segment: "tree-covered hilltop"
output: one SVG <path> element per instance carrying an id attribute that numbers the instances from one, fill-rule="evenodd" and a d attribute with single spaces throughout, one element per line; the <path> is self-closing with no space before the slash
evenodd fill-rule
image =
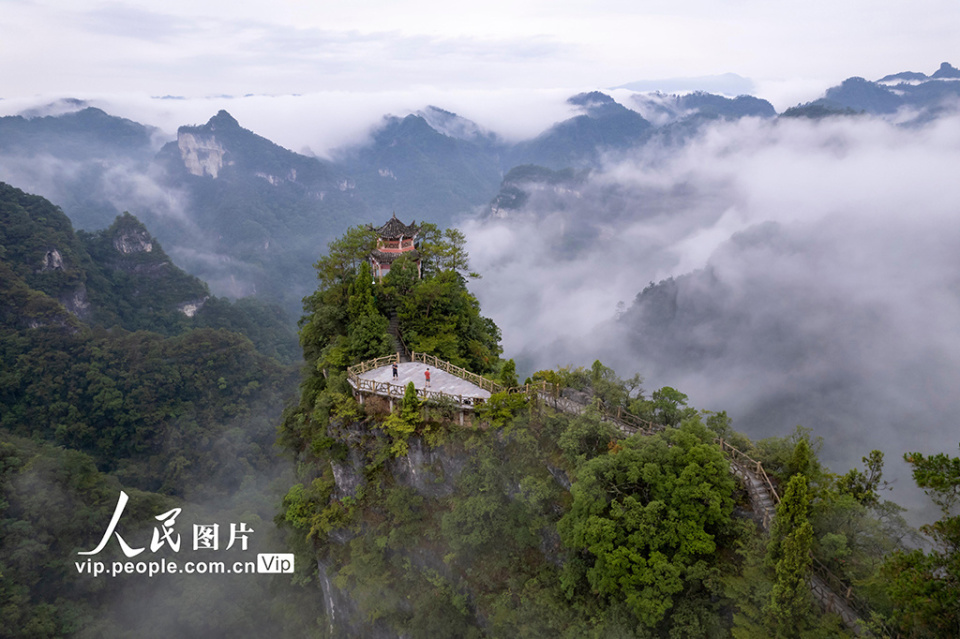
<path id="1" fill-rule="evenodd" d="M 431 354 L 479 373 L 490 373 L 499 367 L 500 331 L 491 320 L 480 315 L 479 303 L 466 287 L 467 278 L 476 275 L 470 272 L 463 234 L 455 229 L 441 230 L 433 224 L 420 224 L 418 252 L 421 260 L 422 279 L 418 273 L 418 265 L 407 255 L 396 260 L 382 282 L 375 283 L 367 258 L 376 246 L 376 235 L 372 228 L 361 226 L 352 228 L 342 237 L 330 243 L 328 253 L 316 263 L 319 288 L 304 300 L 305 315 L 301 320 L 301 345 L 310 368 L 341 373 L 351 364 L 395 352 L 396 347 L 387 331 L 390 317 L 398 316 L 399 336 L 407 350 Z"/>
<path id="2" fill-rule="evenodd" d="M 131 498 L 121 524 L 125 534 L 147 528 L 157 514 L 178 506 L 192 518 L 206 516 L 249 522 L 269 539 L 275 504 L 268 487 L 286 468 L 273 449 L 277 416 L 296 385 L 296 370 L 277 358 L 289 359 L 289 332 L 272 310 L 257 303 L 245 304 L 210 298 L 206 285 L 176 268 L 143 226 L 131 215 L 120 216 L 110 228 L 94 233 L 74 233 L 69 220 L 50 202 L 0 183 L 0 576 L 0 627 L 4 636 L 21 637 L 190 635 L 203 629 L 238 633 L 252 628 L 297 627 L 300 616 L 272 612 L 265 582 L 249 581 L 230 590 L 247 608 L 240 614 L 209 594 L 217 584 L 209 581 L 171 582 L 108 580 L 78 573 L 76 552 L 96 547 L 123 489 Z M 163 617 L 166 606 L 176 606 L 182 618 L 195 621 L 189 627 Z M 132 616 L 128 608 L 137 596 L 154 607 Z M 287 584 L 273 584 L 294 601 L 298 595 Z"/>
<path id="3" fill-rule="evenodd" d="M 278 523 L 295 534 L 304 581 L 317 573 L 324 601 L 323 636 L 538 637 L 852 637 L 854 620 L 878 635 L 919 636 L 951 624 L 937 620 L 949 607 L 944 597 L 958 588 L 939 574 L 950 560 L 950 526 L 932 529 L 944 549 L 933 555 L 907 551 L 916 535 L 904 522 L 899 506 L 883 499 L 883 455 L 876 450 L 864 458 L 864 467 L 836 476 L 816 459 L 821 442 L 799 427 L 791 436 L 753 442 L 733 429 L 726 414 L 696 410 L 681 391 L 667 386 L 646 394 L 639 375 L 625 381 L 606 365 L 539 371 L 526 381 L 542 391 L 494 393 L 462 426 L 455 405 L 421 400 L 412 385 L 392 409 L 374 397 L 358 405 L 347 379 L 347 366 L 393 352 L 397 347 L 387 319 L 396 315 L 399 334 L 410 349 L 431 352 L 519 391 L 512 361 L 499 360 L 496 327 L 482 316 L 466 285 L 467 258 L 456 232 L 428 228 L 423 279 L 416 278 L 416 264 L 397 261 L 382 282 L 375 281 L 366 260 L 375 240 L 368 228 L 354 228 L 333 244 L 317 265 L 320 287 L 306 302 L 300 337 L 307 362 L 299 404 L 286 411 L 278 439 L 298 463 L 298 483 L 288 491 Z M 721 450 L 720 440 L 756 473 L 762 467 L 781 500 L 768 530 L 769 519 Z M 890 581 L 888 572 L 904 564 L 936 583 L 937 603 L 924 606 L 914 578 Z M 839 593 L 846 619 L 822 606 L 830 592 Z M 617 417 L 627 415 L 644 429 L 632 435 Z"/>

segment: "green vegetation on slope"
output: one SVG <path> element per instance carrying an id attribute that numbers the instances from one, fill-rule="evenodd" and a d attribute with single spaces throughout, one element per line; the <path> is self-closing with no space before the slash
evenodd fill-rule
<path id="1" fill-rule="evenodd" d="M 182 508 L 186 521 L 248 521 L 265 542 L 272 538 L 267 522 L 275 512 L 268 486 L 284 469 L 273 449 L 276 418 L 295 381 L 295 371 L 260 351 L 245 335 L 204 325 L 252 326 L 250 308 L 236 311 L 226 300 L 215 301 L 216 314 L 187 317 L 180 305 L 203 300 L 207 286 L 176 268 L 136 219 L 126 214 L 102 233 L 75 235 L 63 212 L 45 200 L 0 184 L 0 576 L 0 624 L 6 637 L 190 635 L 205 627 L 228 633 L 283 625 L 301 628 L 305 616 L 273 608 L 264 594 L 271 582 L 251 580 L 229 586 L 230 597 L 248 603 L 243 614 L 232 613 L 210 580 L 107 579 L 77 572 L 77 552 L 97 546 L 122 490 L 131 496 L 120 526 L 136 540 L 155 516 L 174 507 Z M 284 338 L 264 323 L 255 336 L 277 355 Z M 282 581 L 271 585 L 295 602 L 301 593 Z M 150 605 L 133 614 L 137 599 Z M 176 606 L 179 616 L 170 619 L 168 606 Z M 190 524 L 180 524 L 187 538 Z"/>

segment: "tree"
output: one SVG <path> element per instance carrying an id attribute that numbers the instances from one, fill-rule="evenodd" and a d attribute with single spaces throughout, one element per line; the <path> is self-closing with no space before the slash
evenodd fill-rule
<path id="1" fill-rule="evenodd" d="M 423 222 L 420 226 L 418 249 L 422 259 L 425 276 L 431 276 L 446 271 L 454 272 L 464 277 L 478 279 L 482 276 L 469 270 L 469 255 L 465 249 L 466 238 L 463 232 L 455 228 L 448 228 L 441 231 L 437 225 Z"/>
<path id="2" fill-rule="evenodd" d="M 415 432 L 422 422 L 420 411 L 421 404 L 418 398 L 414 384 L 411 380 L 407 385 L 398 411 L 391 414 L 383 423 L 384 431 L 389 434 L 393 442 L 390 450 L 393 455 L 398 457 L 406 455 L 409 449 L 408 442 L 409 436 Z"/>
<path id="3" fill-rule="evenodd" d="M 350 284 L 347 308 L 349 326 L 347 335 L 350 355 L 353 361 L 360 361 L 388 354 L 391 350 L 390 341 L 387 335 L 388 321 L 377 309 L 373 292 L 373 279 L 371 267 L 368 262 L 364 261 L 360 265 L 356 279 Z"/>
<path id="4" fill-rule="evenodd" d="M 493 321 L 480 315 L 479 302 L 466 288 L 462 277 L 452 271 L 444 271 L 435 276 L 426 278 L 417 284 L 410 293 L 399 302 L 398 313 L 404 340 L 411 350 L 433 354 L 452 363 L 480 373 L 492 371 L 502 350 L 499 345 L 500 331 Z"/>
<path id="5" fill-rule="evenodd" d="M 667 618 L 683 593 L 708 588 L 704 579 L 716 561 L 717 538 L 731 521 L 733 481 L 719 449 L 707 441 L 712 437 L 700 424 L 689 422 L 679 430 L 648 437 L 634 436 L 608 453 L 586 461 L 579 469 L 572 490 L 573 506 L 557 525 L 564 544 L 576 553 L 565 569 L 562 580 L 569 597 L 582 590 L 581 580 L 609 603 L 622 602 L 643 626 L 656 627 Z M 707 603 L 701 613 L 709 614 Z"/>
<path id="6" fill-rule="evenodd" d="M 687 395 L 671 387 L 662 387 L 652 393 L 650 400 L 638 399 L 631 403 L 631 409 L 641 416 L 654 422 L 668 426 L 676 426 L 684 420 L 697 416 L 697 411 L 693 408 L 687 406 L 688 399 Z"/>
<path id="7" fill-rule="evenodd" d="M 417 264 L 408 254 L 401 254 L 391 265 L 390 269 L 382 281 L 383 303 L 383 310 L 388 315 L 394 313 L 403 299 L 413 291 L 419 281 L 419 276 Z"/>
<path id="8" fill-rule="evenodd" d="M 813 528 L 808 518 L 809 498 L 806 477 L 800 473 L 792 477 L 777 510 L 768 551 L 768 562 L 774 564 L 775 576 L 768 611 L 784 637 L 798 636 L 806 626 L 812 607 L 812 600 L 805 580 L 812 561 L 810 554 L 813 537 Z"/>
<path id="9" fill-rule="evenodd" d="M 441 264 L 443 269 L 455 271 L 463 275 L 472 279 L 476 279 L 480 278 L 480 274 L 470 271 L 469 266 L 469 255 L 465 249 L 466 239 L 462 231 L 455 228 L 449 228 L 444 231 L 444 241 L 441 256 Z"/>
<path id="10" fill-rule="evenodd" d="M 858 502 L 867 506 L 873 506 L 879 504 L 879 497 L 878 490 L 882 483 L 883 453 L 878 450 L 872 450 L 869 456 L 861 458 L 865 465 L 864 473 L 854 468 L 838 479 L 837 486 L 840 492 L 853 496 Z"/>
<path id="11" fill-rule="evenodd" d="M 320 290 L 326 290 L 334 287 L 338 284 L 345 283 L 355 274 L 361 263 L 365 262 L 376 245 L 376 233 L 368 226 L 356 226 L 348 229 L 344 236 L 332 241 L 328 245 L 328 252 L 316 262 L 317 276 L 320 281 Z"/>
<path id="12" fill-rule="evenodd" d="M 888 582 L 888 593 L 893 603 L 893 620 L 908 637 L 960 637 L 960 517 L 957 513 L 958 500 L 960 500 L 960 458 L 952 458 L 943 453 L 927 456 L 913 451 L 904 455 L 904 459 L 913 466 L 913 479 L 940 508 L 943 516 L 939 521 L 921 527 L 921 531 L 929 537 L 933 547 L 929 552 L 919 549 L 895 553 L 884 566 L 883 573 Z"/>
<path id="13" fill-rule="evenodd" d="M 519 386 L 519 381 L 516 374 L 516 365 L 513 359 L 509 359 L 504 361 L 498 376 L 499 383 L 507 389 Z"/>
<path id="14" fill-rule="evenodd" d="M 306 361 L 313 363 L 318 359 L 326 359 L 328 365 L 341 366 L 350 358 L 344 353 L 351 349 L 342 343 L 351 320 L 350 310 L 364 305 L 359 299 L 350 305 L 351 295 L 357 297 L 357 292 L 352 286 L 357 278 L 358 271 L 376 244 L 376 235 L 369 227 L 357 226 L 349 229 L 344 236 L 328 243 L 328 254 L 320 258 L 315 265 L 319 282 L 317 290 L 303 301 L 305 314 L 300 321 L 300 340 Z"/>

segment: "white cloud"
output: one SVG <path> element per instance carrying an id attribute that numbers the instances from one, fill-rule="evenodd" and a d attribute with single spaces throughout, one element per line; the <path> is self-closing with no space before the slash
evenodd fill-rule
<path id="1" fill-rule="evenodd" d="M 155 95 L 292 94 L 328 91 L 414 90 L 420 86 L 482 89 L 553 88 L 561 86 L 617 86 L 635 80 L 734 73 L 753 78 L 779 108 L 816 97 L 803 91 L 821 88 L 851 75 L 874 77 L 905 69 L 930 70 L 953 50 L 960 6 L 947 0 L 924 0 L 911 4 L 857 0 L 841 4 L 816 0 L 798 8 L 746 0 L 720 5 L 691 0 L 669 3 L 606 3 L 600 6 L 571 2 L 494 2 L 465 6 L 434 1 L 325 3 L 248 1 L 168 2 L 162 6 L 143 0 L 122 0 L 78 5 L 58 0 L 4 3 L 5 36 L 0 45 L 0 65 L 6 96 L 132 91 Z"/>
<path id="2" fill-rule="evenodd" d="M 960 117 L 954 116 L 920 128 L 905 128 L 867 117 L 824 120 L 743 121 L 715 125 L 683 149 L 647 151 L 609 165 L 570 193 L 539 190 L 513 218 L 466 226 L 473 265 L 485 278 L 473 285 L 485 310 L 502 328 L 506 353 L 530 370 L 568 364 L 587 365 L 597 356 L 625 376 L 642 371 L 650 389 L 669 384 L 689 394 L 695 407 L 728 411 L 752 436 L 785 435 L 799 422 L 827 439 L 824 458 L 839 471 L 854 465 L 873 447 L 886 450 L 890 475 L 900 478 L 899 498 L 911 483 L 899 455 L 909 450 L 956 450 L 953 417 L 960 409 L 960 231 L 956 224 L 960 186 L 952 176 L 960 162 Z M 620 324 L 613 321 L 617 300 L 631 301 L 649 282 L 688 274 L 677 281 L 676 297 L 648 308 L 664 318 L 643 320 L 631 314 Z"/>

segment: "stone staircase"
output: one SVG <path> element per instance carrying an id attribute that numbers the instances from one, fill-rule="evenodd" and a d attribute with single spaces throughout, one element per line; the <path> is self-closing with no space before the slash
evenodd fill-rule
<path id="1" fill-rule="evenodd" d="M 765 531 L 769 530 L 776 512 L 777 501 L 766 482 L 756 474 L 756 472 L 747 465 L 728 455 L 732 472 L 741 478 L 746 488 L 755 513 Z"/>
<path id="2" fill-rule="evenodd" d="M 389 319 L 387 332 L 394 352 L 398 354 L 400 362 L 411 362 L 410 357 L 400 336 L 399 323 L 399 317 L 394 312 Z"/>

